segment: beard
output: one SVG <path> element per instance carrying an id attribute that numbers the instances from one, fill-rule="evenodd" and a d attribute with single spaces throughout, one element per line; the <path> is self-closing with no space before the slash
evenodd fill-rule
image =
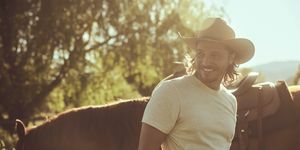
<path id="1" fill-rule="evenodd" d="M 221 84 L 223 78 L 225 73 L 225 70 L 213 65 L 209 65 L 205 66 L 201 65 L 196 68 L 196 72 L 195 73 L 197 78 L 205 84 Z"/>

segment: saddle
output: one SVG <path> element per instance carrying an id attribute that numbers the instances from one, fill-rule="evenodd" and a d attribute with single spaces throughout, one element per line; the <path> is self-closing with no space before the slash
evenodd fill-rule
<path id="1" fill-rule="evenodd" d="M 271 132 L 285 127 L 291 124 L 294 124 L 296 119 L 292 116 L 296 114 L 292 110 L 292 98 L 284 81 L 279 81 L 275 84 L 270 82 L 265 82 L 257 84 L 253 84 L 258 76 L 258 73 L 251 73 L 242 80 L 236 89 L 232 90 L 232 93 L 236 96 L 238 104 L 237 121 L 235 136 L 234 140 L 238 140 L 240 146 L 240 150 L 247 150 L 248 146 L 248 141 L 249 137 L 254 137 L 258 139 L 258 149 L 264 149 L 263 135 Z"/>
<path id="2" fill-rule="evenodd" d="M 247 111 L 247 121 L 251 121 L 256 120 L 260 117 L 264 118 L 273 114 L 277 111 L 280 105 L 280 98 L 274 83 L 268 82 L 264 82 L 257 84 L 253 85 L 249 88 L 243 92 L 235 93 L 233 93 L 236 97 L 238 101 L 238 112 Z M 260 113 L 258 109 L 260 106 L 261 110 L 261 112 Z M 260 115 L 262 116 L 257 116 Z"/>

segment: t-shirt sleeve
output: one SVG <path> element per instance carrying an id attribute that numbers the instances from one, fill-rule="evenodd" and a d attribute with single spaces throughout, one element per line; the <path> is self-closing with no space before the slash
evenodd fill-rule
<path id="1" fill-rule="evenodd" d="M 230 98 L 229 96 L 231 104 L 233 109 L 233 112 L 236 117 L 237 113 L 237 100 L 235 96 L 231 93 L 228 94 L 230 94 Z"/>
<path id="2" fill-rule="evenodd" d="M 237 101 L 236 97 L 232 94 L 231 95 L 231 101 L 233 108 L 235 116 L 236 114 L 237 116 Z"/>
<path id="3" fill-rule="evenodd" d="M 147 124 L 161 131 L 166 134 L 168 134 L 173 128 L 178 118 L 180 110 L 179 100 L 177 90 L 172 83 L 168 82 L 163 82 L 157 86 L 153 92 L 149 101 L 146 107 L 143 117 L 142 122 Z"/>

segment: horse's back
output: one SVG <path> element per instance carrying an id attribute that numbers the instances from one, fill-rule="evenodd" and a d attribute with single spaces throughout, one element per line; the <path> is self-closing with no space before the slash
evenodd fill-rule
<path id="1" fill-rule="evenodd" d="M 83 107 L 69 110 L 60 114 L 56 117 L 39 126 L 28 131 L 24 138 L 22 140 L 25 146 L 25 150 L 51 149 L 60 150 L 66 149 L 81 150 L 85 149 L 94 150 L 104 148 L 108 150 L 115 150 L 122 149 L 126 150 L 137 149 L 141 123 L 141 119 L 148 100 L 144 99 L 142 100 L 128 100 L 102 106 L 95 106 Z"/>

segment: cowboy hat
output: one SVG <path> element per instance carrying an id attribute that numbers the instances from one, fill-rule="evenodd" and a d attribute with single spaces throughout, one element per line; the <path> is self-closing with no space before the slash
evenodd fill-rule
<path id="1" fill-rule="evenodd" d="M 202 30 L 198 32 L 196 37 L 184 37 L 179 34 L 180 37 L 187 43 L 188 47 L 192 49 L 196 49 L 198 43 L 204 42 L 207 41 L 218 42 L 222 43 L 228 47 L 228 48 L 236 53 L 235 63 L 240 64 L 244 63 L 248 61 L 253 57 L 255 50 L 253 43 L 250 40 L 242 38 L 236 38 L 233 29 L 229 26 L 227 25 L 225 21 L 219 18 L 207 18 L 203 23 L 203 28 Z"/>

